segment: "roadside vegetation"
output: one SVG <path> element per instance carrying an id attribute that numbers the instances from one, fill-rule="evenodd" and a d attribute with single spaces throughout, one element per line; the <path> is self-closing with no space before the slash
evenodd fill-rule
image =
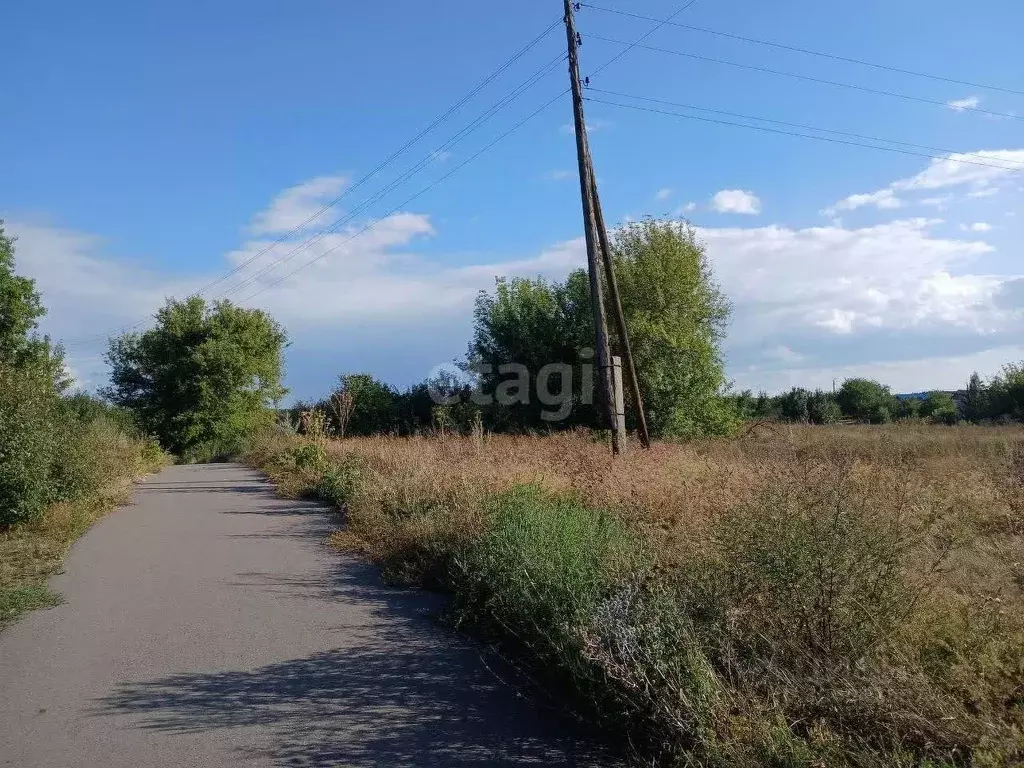
<path id="1" fill-rule="evenodd" d="M 615 256 L 654 433 L 661 441 L 614 461 L 580 385 L 589 330 L 586 275 L 572 272 L 564 283 L 516 279 L 479 296 L 465 370 L 475 378 L 430 380 L 401 393 L 366 374 L 343 375 L 337 389 L 318 404 L 298 404 L 252 442 L 246 459 L 271 475 L 283 495 L 319 497 L 345 514 L 334 544 L 380 565 L 386 581 L 450 592 L 449 623 L 497 647 L 563 706 L 644 763 L 683 766 L 876 767 L 1000 766 L 1024 762 L 1024 435 L 1021 368 L 1012 364 L 987 383 L 975 374 L 965 390 L 897 397 L 881 382 L 849 378 L 834 393 L 796 389 L 779 395 L 727 392 L 718 347 L 728 310 L 692 231 L 671 223 L 648 221 L 619 231 Z M 569 398 L 566 418 L 546 418 L 562 401 L 517 396 L 541 391 L 539 371 L 552 360 L 563 364 L 555 389 Z M 511 404 L 474 400 L 475 392 L 514 392 Z"/>
<path id="2" fill-rule="evenodd" d="M 563 281 L 504 279 L 477 300 L 471 341 L 461 372 L 398 391 L 368 374 L 346 374 L 324 400 L 279 411 L 285 332 L 268 314 L 223 302 L 169 300 L 148 331 L 123 335 L 110 344 L 111 385 L 99 400 L 69 391 L 61 351 L 35 330 L 42 306 L 31 282 L 13 274 L 13 244 L 0 233 L 0 622 L 55 599 L 44 587 L 72 541 L 125 494 L 133 477 L 160 466 L 168 451 L 184 462 L 241 456 L 275 480 L 280 494 L 319 498 L 345 515 L 333 544 L 379 565 L 387 581 L 449 592 L 449 623 L 490 643 L 527 672 L 550 697 L 645 765 L 708 766 L 983 768 L 1024 763 L 1024 434 L 1024 368 L 1010 364 L 988 382 L 975 375 L 964 390 L 898 398 L 880 382 L 849 378 L 835 393 L 798 389 L 779 395 L 728 392 L 719 346 L 729 313 L 700 244 L 686 225 L 648 220 L 617 231 L 614 258 L 655 444 L 614 461 L 588 395 L 590 319 L 586 275 L 574 271 Z"/>
<path id="3" fill-rule="evenodd" d="M 907 423 L 888 426 L 773 426 L 734 438 L 668 443 L 612 461 L 605 445 L 582 431 L 542 437 L 488 435 L 329 440 L 315 423 L 305 437 L 270 432 L 254 443 L 248 459 L 271 474 L 283 494 L 319 496 L 344 512 L 346 524 L 333 543 L 380 565 L 387 581 L 445 590 L 453 595 L 448 621 L 493 643 L 529 672 L 559 702 L 647 763 L 712 766 L 1002 766 L 1024 761 L 1024 431 L 1018 427 L 946 427 Z"/>
<path id="4" fill-rule="evenodd" d="M 52 604 L 59 598 L 46 589 L 46 578 L 58 569 L 68 548 L 96 519 L 126 499 L 132 480 L 161 466 L 166 458 L 157 444 L 139 431 L 128 414 L 83 394 L 70 395 L 61 350 L 36 332 L 38 319 L 46 312 L 32 281 L 14 274 L 14 243 L 0 228 L 0 628 L 27 610 Z"/>

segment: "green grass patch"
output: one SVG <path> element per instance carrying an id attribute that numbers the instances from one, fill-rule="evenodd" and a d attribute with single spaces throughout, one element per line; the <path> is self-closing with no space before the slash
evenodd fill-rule
<path id="1" fill-rule="evenodd" d="M 53 592 L 44 584 L 28 584 L 15 587 L 0 588 L 0 628 L 5 627 L 15 619 L 26 612 L 42 608 L 55 606 L 62 602 L 62 598 L 57 594 Z"/>

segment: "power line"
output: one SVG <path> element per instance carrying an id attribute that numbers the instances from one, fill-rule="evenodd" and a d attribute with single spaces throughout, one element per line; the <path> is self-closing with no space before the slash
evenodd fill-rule
<path id="1" fill-rule="evenodd" d="M 428 154 L 415 165 L 349 213 L 332 222 L 327 228 L 299 244 L 288 253 L 273 260 L 258 271 L 247 277 L 240 283 L 227 289 L 219 294 L 216 298 L 222 298 L 239 292 L 300 253 L 353 220 L 361 213 L 403 184 L 432 162 L 438 152 L 446 151 L 464 139 L 552 71 L 557 64 L 566 58 L 561 53 L 534 73 L 515 89 L 493 105 L 484 113 L 457 133 L 438 149 Z"/>
<path id="2" fill-rule="evenodd" d="M 668 54 L 770 74 L 839 87 L 939 106 L 948 109 L 949 105 L 945 102 L 906 94 L 820 78 L 710 57 L 692 53 L 628 42 L 611 38 L 590 34 L 589 38 L 620 45 L 625 45 Z M 982 109 L 978 107 L 963 106 L 956 109 L 960 110 L 979 113 L 1009 119 L 1022 120 L 1024 117 L 1010 113 L 1005 113 Z"/>
<path id="3" fill-rule="evenodd" d="M 471 90 L 467 94 L 374 168 L 301 223 L 282 235 L 275 241 L 236 266 L 226 273 L 195 291 L 191 295 L 200 295 L 228 279 L 302 230 L 376 175 L 439 125 L 458 111 L 476 95 L 518 61 L 544 39 L 552 30 L 561 25 L 563 17 L 559 17 Z M 64 343 L 65 348 L 90 344 L 105 339 L 109 334 L 70 340 Z M 148 317 L 134 323 L 114 330 L 109 333 L 121 333 L 133 330 L 148 322 Z M 560 53 L 559 60 L 564 56 Z"/>
<path id="4" fill-rule="evenodd" d="M 661 21 L 660 26 L 666 25 L 788 51 L 816 56 L 846 63 L 850 63 L 887 71 L 930 79 L 938 81 L 1020 95 L 1024 95 L 1024 91 L 992 85 L 957 79 L 878 63 L 774 42 L 676 22 L 669 20 Z M 608 8 L 584 2 L 582 7 L 646 21 L 659 21 L 655 18 L 617 9 Z"/>
<path id="5" fill-rule="evenodd" d="M 657 22 L 656 26 L 651 29 L 615 56 L 593 71 L 592 75 L 595 76 L 620 59 L 636 46 L 641 43 L 663 26 L 670 23 L 675 18 L 695 4 L 699 0 L 690 0 L 679 8 L 667 18 L 663 20 L 659 20 L 651 17 L 648 21 Z"/>
<path id="6" fill-rule="evenodd" d="M 964 160 L 891 147 L 886 147 L 847 140 L 814 135 L 761 126 L 747 124 L 695 115 L 690 115 L 631 104 L 627 104 L 600 99 L 588 98 L 587 100 L 596 103 L 710 123 L 714 124 L 745 128 L 770 133 L 810 139 L 837 144 L 860 147 L 895 153 L 928 158 L 936 160 L 944 160 L 1007 170 L 1013 172 L 1024 170 L 1020 168 L 1011 168 L 968 160 Z"/>
<path id="7" fill-rule="evenodd" d="M 476 86 L 464 97 L 356 182 L 326 204 L 315 213 L 274 242 L 227 273 L 197 291 L 198 295 L 227 279 L 278 245 L 302 231 L 305 227 L 342 201 L 347 196 L 371 179 L 439 125 L 455 113 L 488 85 L 507 70 L 542 40 L 556 27 L 561 23 L 561 18 L 555 21 L 518 51 L 509 59 Z"/>
<path id="8" fill-rule="evenodd" d="M 983 161 L 989 160 L 985 155 L 973 152 L 962 152 L 955 150 L 845 131 L 825 128 L 807 124 L 793 123 L 780 120 L 681 103 L 657 98 L 641 96 L 593 87 L 589 87 L 588 91 L 680 108 L 791 127 L 872 141 L 894 144 L 913 148 L 958 155 L 964 157 L 973 157 Z M 998 165 L 988 162 L 979 162 L 974 164 L 1014 171 L 1024 171 L 1024 165 L 1008 166 Z M 961 162 L 971 162 L 966 160 L 957 160 Z"/>
<path id="9" fill-rule="evenodd" d="M 328 250 L 271 283 L 261 288 L 244 299 L 240 303 L 246 302 L 263 292 L 278 285 L 304 269 L 319 261 L 334 251 L 352 241 L 373 228 L 450 177 L 516 131 L 528 122 L 548 108 L 570 90 L 565 89 L 479 150 L 462 163 L 451 170 L 446 174 L 393 208 L 383 216 L 367 225 L 362 229 L 344 241 L 335 245 Z"/>

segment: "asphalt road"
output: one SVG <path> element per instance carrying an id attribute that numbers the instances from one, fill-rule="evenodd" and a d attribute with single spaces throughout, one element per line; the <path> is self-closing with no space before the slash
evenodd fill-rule
<path id="1" fill-rule="evenodd" d="M 438 608 L 437 597 L 383 587 L 374 569 L 334 552 L 323 541 L 338 519 L 309 504 L 278 499 L 259 474 L 234 464 L 172 467 L 138 487 L 133 505 L 109 515 L 76 544 L 52 587 L 66 597 L 64 605 L 31 614 L 0 634 L 0 765 L 21 768 L 113 768 L 257 766 L 447 766 L 596 765 L 604 762 L 573 737 L 567 723 L 521 695 L 504 670 L 465 641 L 436 626 L 429 616 Z"/>

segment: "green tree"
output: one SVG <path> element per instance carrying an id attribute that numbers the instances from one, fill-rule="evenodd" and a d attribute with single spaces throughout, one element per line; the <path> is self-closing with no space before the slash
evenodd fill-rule
<path id="1" fill-rule="evenodd" d="M 686 438 L 730 432 L 738 418 L 735 404 L 724 396 L 726 383 L 719 348 L 730 308 L 714 281 L 704 249 L 691 228 L 674 222 L 650 220 L 625 226 L 616 232 L 613 244 L 613 260 L 651 431 L 655 436 Z M 498 393 L 516 374 L 499 370 L 502 364 L 519 363 L 535 378 L 547 364 L 566 364 L 573 372 L 571 387 L 556 373 L 546 379 L 549 392 L 572 392 L 573 404 L 570 417 L 554 425 L 540 416 L 551 408 L 526 391 L 520 402 L 483 408 L 490 429 L 528 429 L 558 426 L 596 426 L 602 424 L 597 407 L 584 401 L 583 366 L 593 364 L 593 329 L 587 273 L 577 269 L 563 282 L 524 279 L 498 280 L 494 293 L 481 293 L 477 300 L 468 362 L 479 372 L 483 392 Z"/>
<path id="2" fill-rule="evenodd" d="M 1009 418 L 1024 422 L 1024 361 L 1018 364 L 1007 364 L 998 375 L 993 378 L 989 390 L 992 417 Z"/>
<path id="3" fill-rule="evenodd" d="M 157 313 L 155 327 L 143 333 L 130 333 L 111 340 L 107 360 L 111 367 L 111 386 L 103 393 L 111 402 L 131 410 L 142 428 L 157 437 L 163 447 L 187 461 L 206 460 L 237 450 L 247 434 L 274 421 L 270 407 L 287 392 L 282 386 L 282 354 L 287 338 L 281 327 L 263 311 L 240 308 L 225 300 L 208 306 L 202 298 L 192 297 L 182 301 L 169 300 Z"/>
<path id="4" fill-rule="evenodd" d="M 38 322 L 47 313 L 32 279 L 15 274 L 15 239 L 7 235 L 0 219 L 0 364 L 13 368 L 40 367 L 53 381 L 57 390 L 64 390 L 69 383 L 64 371 L 63 354 L 59 347 L 54 347 L 48 338 L 38 334 Z"/>
<path id="5" fill-rule="evenodd" d="M 729 304 L 716 283 L 704 248 L 690 226 L 676 222 L 649 219 L 624 226 L 615 235 L 613 247 L 615 269 L 646 407 L 654 434 L 685 438 L 727 433 L 734 427 L 734 413 L 722 397 L 726 384 L 720 350 L 729 315 Z"/>
<path id="6" fill-rule="evenodd" d="M 334 394 L 344 394 L 352 398 L 353 408 L 345 432 L 345 436 L 362 436 L 376 434 L 388 434 L 398 431 L 398 393 L 388 385 L 369 374 L 348 374 L 339 376 L 339 385 Z M 328 412 L 334 411 L 328 404 Z M 332 414 L 332 418 L 336 418 L 336 414 Z"/>
<path id="7" fill-rule="evenodd" d="M 978 373 L 973 372 L 968 382 L 964 404 L 964 417 L 966 421 L 978 422 L 991 417 L 991 402 L 989 392 L 983 383 Z"/>
<path id="8" fill-rule="evenodd" d="M 781 396 L 780 401 L 782 420 L 801 423 L 807 423 L 811 420 L 810 405 L 811 394 L 808 390 L 794 386 L 789 392 Z"/>
<path id="9" fill-rule="evenodd" d="M 950 393 L 942 391 L 933 391 L 928 394 L 922 403 L 920 409 L 920 415 L 936 423 L 952 425 L 958 421 L 958 414 L 956 406 Z"/>
<path id="10" fill-rule="evenodd" d="M 893 417 L 899 420 L 904 419 L 914 419 L 919 418 L 923 400 L 915 396 L 907 396 L 909 397 L 895 398 L 895 408 L 892 413 Z"/>
<path id="11" fill-rule="evenodd" d="M 474 314 L 474 332 L 468 353 L 469 367 L 478 378 L 480 392 L 495 398 L 504 391 L 508 396 L 482 409 L 489 427 L 501 431 L 586 425 L 595 426 L 599 423 L 596 409 L 583 401 L 583 366 L 593 362 L 593 332 L 587 275 L 581 269 L 569 274 L 565 282 L 550 282 L 540 278 L 498 278 L 493 294 L 482 292 L 477 297 Z M 567 419 L 554 423 L 545 421 L 541 414 L 550 409 L 531 391 L 545 365 L 568 365 L 572 370 L 571 381 L 563 381 L 559 373 L 547 381 L 548 391 L 572 393 L 573 406 Z M 504 369 L 513 364 L 521 365 L 531 378 L 526 387 L 520 388 L 517 371 Z"/>
<path id="12" fill-rule="evenodd" d="M 809 410 L 810 420 L 816 424 L 831 424 L 840 421 L 843 417 L 842 410 L 837 402 L 834 393 L 818 389 L 809 396 Z"/>
<path id="13" fill-rule="evenodd" d="M 846 417 L 873 423 L 884 423 L 889 422 L 896 410 L 896 400 L 888 387 L 872 380 L 860 378 L 853 378 L 845 380 L 837 395 L 837 401 Z"/>

